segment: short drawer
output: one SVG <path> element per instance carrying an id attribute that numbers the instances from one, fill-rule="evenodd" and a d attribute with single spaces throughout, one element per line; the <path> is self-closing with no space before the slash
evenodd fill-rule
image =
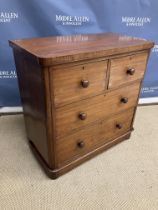
<path id="1" fill-rule="evenodd" d="M 135 109 L 131 108 L 125 112 L 118 114 L 113 117 L 106 120 L 101 121 L 94 125 L 90 126 L 87 127 L 73 134 L 58 140 L 57 141 L 56 150 L 57 148 L 57 160 L 60 166 L 61 165 L 65 163 L 65 162 L 79 157 L 102 145 L 107 143 L 112 140 L 124 134 L 132 129 L 132 122 Z"/>
<path id="2" fill-rule="evenodd" d="M 131 85 L 117 89 L 117 90 L 110 91 L 106 94 L 102 94 L 98 96 L 93 97 L 89 99 L 84 100 L 62 107 L 56 109 L 56 135 L 58 136 L 62 136 L 76 129 L 78 129 L 98 120 L 105 118 L 111 115 L 111 114 L 115 114 L 121 111 L 134 106 L 137 104 L 137 100 L 140 87 L 140 83 L 138 82 Z"/>
<path id="3" fill-rule="evenodd" d="M 147 61 L 148 53 L 146 52 L 142 53 L 123 57 L 114 59 L 111 59 L 110 64 L 110 75 L 108 88 L 114 88 L 126 83 L 130 82 L 135 80 L 142 79 L 145 71 Z"/>
<path id="4" fill-rule="evenodd" d="M 85 64 L 74 66 L 66 66 L 62 68 L 58 67 L 59 68 L 53 67 L 55 69 L 50 69 L 51 91 L 53 95 L 55 103 L 55 106 L 66 104 L 95 95 L 100 93 L 105 90 L 106 85 L 107 65 L 107 61 L 100 61 L 96 62 L 93 62 Z"/>

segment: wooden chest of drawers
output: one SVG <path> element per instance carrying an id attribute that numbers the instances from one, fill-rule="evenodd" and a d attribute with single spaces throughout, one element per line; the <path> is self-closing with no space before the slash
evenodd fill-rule
<path id="1" fill-rule="evenodd" d="M 104 150 L 121 141 L 129 138 L 133 127 L 133 123 L 142 81 L 145 71 L 150 50 L 153 46 L 153 42 L 121 35 L 110 33 L 103 34 L 64 36 L 28 39 L 9 41 L 10 45 L 13 49 L 19 84 L 27 135 L 31 148 L 49 176 L 54 179 L 66 172 Z"/>

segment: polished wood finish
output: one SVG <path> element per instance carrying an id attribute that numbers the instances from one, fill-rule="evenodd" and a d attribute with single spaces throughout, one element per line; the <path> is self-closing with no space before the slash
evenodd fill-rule
<path id="1" fill-rule="evenodd" d="M 50 77 L 51 81 L 52 94 L 54 94 L 54 99 L 56 107 L 57 106 L 66 104 L 86 98 L 90 96 L 96 95 L 105 91 L 106 87 L 107 64 L 107 61 L 102 61 L 98 62 L 93 62 L 86 64 L 80 64 L 76 66 L 70 66 L 64 65 L 66 66 L 58 68 L 52 67 L 51 68 L 51 79 Z"/>
<path id="2" fill-rule="evenodd" d="M 81 80 L 81 85 L 83 88 L 87 88 L 89 86 L 90 82 L 87 80 Z"/>
<path id="3" fill-rule="evenodd" d="M 74 130 L 83 127 L 101 119 L 103 119 L 111 115 L 116 113 L 116 109 L 118 113 L 119 112 L 125 109 L 136 106 L 137 102 L 137 98 L 139 91 L 140 87 L 140 83 L 138 82 L 118 89 L 114 91 L 108 92 L 105 94 L 101 94 L 95 97 L 90 98 L 82 101 L 76 102 L 60 108 L 56 109 L 56 136 L 59 137 L 69 133 Z M 81 115 L 82 117 L 79 116 Z"/>
<path id="4" fill-rule="evenodd" d="M 131 76 L 135 74 L 135 69 L 133 68 L 127 68 L 126 74 L 127 73 L 128 75 L 132 75 Z"/>
<path id="5" fill-rule="evenodd" d="M 78 61 L 88 60 L 96 58 L 100 58 L 102 57 L 128 53 L 131 52 L 136 52 L 142 50 L 147 50 L 153 47 L 153 42 L 138 38 L 129 36 L 111 33 L 102 33 L 98 34 L 88 34 L 68 36 L 58 36 L 42 38 L 37 38 L 18 40 L 10 41 L 10 45 L 15 48 L 19 48 L 36 57 L 39 63 L 43 66 L 50 66 L 56 64 L 60 64 Z"/>
<path id="6" fill-rule="evenodd" d="M 18 80 L 20 89 L 21 100 L 23 107 L 24 116 L 26 127 L 26 131 L 28 139 L 33 139 L 34 143 L 36 147 L 41 153 L 42 157 L 43 156 L 47 163 L 49 163 L 48 151 L 47 136 L 46 115 L 46 108 L 45 99 L 46 95 L 44 86 L 43 73 L 43 72 L 40 66 L 36 61 L 36 60 L 27 54 L 16 49 L 14 49 L 14 52 L 15 62 L 18 72 L 17 70 L 17 75 L 20 79 Z M 33 69 L 33 71 L 28 71 L 28 69 Z"/>
<path id="7" fill-rule="evenodd" d="M 133 116 L 135 109 L 131 108 L 132 109 L 128 109 L 122 113 L 115 115 L 114 116 L 104 120 L 99 121 L 99 122 L 87 127 L 85 127 L 76 132 L 65 137 L 61 138 L 57 141 L 57 157 L 59 166 L 66 164 L 64 163 L 70 161 L 71 161 L 80 157 L 84 154 L 89 152 L 93 149 L 97 147 L 106 143 L 112 139 L 114 139 L 131 130 L 131 127 Z M 78 143 L 83 145 L 79 147 L 78 148 Z"/>
<path id="8" fill-rule="evenodd" d="M 45 161 L 39 152 L 34 145 L 32 141 L 29 141 L 30 148 L 33 152 L 35 156 L 48 176 L 52 179 L 55 179 L 64 174 L 88 160 L 110 148 L 125 140 L 127 140 L 129 139 L 131 135 L 131 131 L 129 131 L 121 136 L 102 145 L 98 147 L 93 150 L 90 151 L 90 152 L 83 155 L 79 158 L 72 161 L 59 168 L 50 168 Z"/>
<path id="9" fill-rule="evenodd" d="M 138 80 L 136 79 L 141 79 L 143 76 L 145 71 L 147 59 L 148 53 L 146 52 L 142 53 L 129 56 L 121 57 L 122 58 L 111 59 L 111 64 L 109 84 L 109 88 L 112 88 L 117 87 L 128 82 Z"/>
<path id="10" fill-rule="evenodd" d="M 18 78 L 21 98 L 24 111 L 24 115 L 26 131 L 30 146 L 36 156 L 50 178 L 56 178 L 99 153 L 123 140 L 128 139 L 133 129 L 133 124 L 141 86 L 145 71 L 150 50 L 153 45 L 153 42 L 112 33 L 103 34 L 64 36 L 8 41 L 10 45 L 13 49 Z"/>

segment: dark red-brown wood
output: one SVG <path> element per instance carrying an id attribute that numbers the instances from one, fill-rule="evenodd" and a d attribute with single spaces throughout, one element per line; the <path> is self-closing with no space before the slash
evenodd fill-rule
<path id="1" fill-rule="evenodd" d="M 10 41 L 10 46 L 17 47 L 26 51 L 36 57 L 41 65 L 47 66 L 49 65 L 76 61 L 81 60 L 96 58 L 113 55 L 132 52 L 135 51 L 148 49 L 153 47 L 153 42 L 138 38 L 118 34 L 110 33 L 103 33 L 99 34 L 85 34 L 81 35 L 63 36 L 58 36 L 42 38 L 37 38 L 18 40 Z"/>
<path id="2" fill-rule="evenodd" d="M 154 43 L 146 40 L 127 36 L 110 33 L 103 34 L 64 36 L 28 39 L 8 41 L 13 50 L 18 78 L 20 92 L 24 113 L 27 137 L 31 148 L 49 176 L 52 178 L 56 178 L 99 153 L 123 140 L 128 139 L 133 129 L 133 124 L 141 87 L 149 55 L 150 50 Z"/>

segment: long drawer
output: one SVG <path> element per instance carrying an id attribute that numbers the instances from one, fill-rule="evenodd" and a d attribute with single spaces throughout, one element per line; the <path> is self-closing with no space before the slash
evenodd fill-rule
<path id="1" fill-rule="evenodd" d="M 104 94 L 84 100 L 56 109 L 55 121 L 56 127 L 56 136 L 60 137 L 76 129 L 78 129 L 98 120 L 103 119 L 111 115 L 134 106 L 137 104 L 137 100 L 140 87 L 140 83 L 138 82 L 132 84 L 113 91 L 111 91 L 106 94 Z"/>
<path id="2" fill-rule="evenodd" d="M 61 165 L 65 163 L 65 161 L 69 161 L 69 160 L 77 158 L 97 147 L 102 145 L 124 134 L 133 128 L 131 128 L 135 108 L 130 108 L 130 109 L 114 116 L 114 117 L 110 118 L 107 120 L 103 120 L 91 126 L 89 126 L 75 133 L 62 138 L 57 140 L 56 143 L 57 154 L 57 158 L 59 165 Z"/>

